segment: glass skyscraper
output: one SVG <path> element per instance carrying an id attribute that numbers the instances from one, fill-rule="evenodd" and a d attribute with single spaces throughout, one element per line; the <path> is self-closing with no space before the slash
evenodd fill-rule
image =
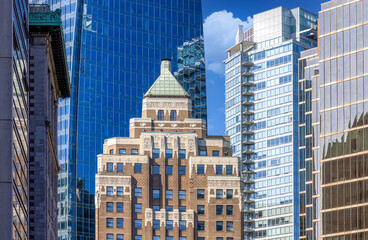
<path id="1" fill-rule="evenodd" d="M 368 113 L 368 0 L 339 0 L 323 3 L 319 13 L 318 48 L 313 49 L 303 52 L 299 64 L 300 68 L 299 83 L 300 130 L 300 170 L 300 239 L 345 240 L 368 239 Z"/>
<path id="2" fill-rule="evenodd" d="M 94 239 L 95 226 L 94 195 L 95 189 L 96 156 L 101 153 L 104 139 L 119 136 L 129 136 L 129 118 L 140 117 L 142 96 L 160 73 L 160 58 L 172 58 L 173 71 L 180 75 L 181 69 L 189 69 L 192 73 L 182 75 L 182 84 L 188 82 L 186 90 L 192 95 L 194 112 L 199 112 L 201 117 L 206 118 L 205 100 L 206 96 L 204 70 L 204 57 L 201 0 L 168 0 L 164 1 L 146 0 L 39 0 L 35 2 L 49 3 L 53 9 L 61 8 L 72 91 L 71 98 L 59 102 L 58 153 L 61 169 L 59 176 L 58 224 L 59 230 L 59 239 Z M 188 43 L 195 46 L 187 49 Z"/>
<path id="3" fill-rule="evenodd" d="M 226 67 L 225 78 L 225 94 L 226 134 L 230 136 L 234 154 L 242 159 L 242 167 L 245 187 L 244 192 L 244 222 L 245 239 L 279 239 L 284 240 L 299 239 L 299 197 L 298 138 L 298 61 L 301 51 L 316 46 L 317 16 L 301 8 L 289 9 L 279 7 L 253 16 L 253 27 L 243 32 L 242 27 L 237 28 L 236 44 L 227 51 L 228 57 L 225 62 Z"/>

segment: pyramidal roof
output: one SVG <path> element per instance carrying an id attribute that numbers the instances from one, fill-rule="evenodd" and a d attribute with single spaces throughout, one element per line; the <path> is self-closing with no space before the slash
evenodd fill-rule
<path id="1" fill-rule="evenodd" d="M 174 97 L 189 98 L 190 96 L 172 74 L 171 71 L 171 63 L 170 59 L 162 59 L 161 62 L 161 70 L 160 75 L 156 80 L 151 87 L 144 96 L 145 98 L 148 97 Z"/>

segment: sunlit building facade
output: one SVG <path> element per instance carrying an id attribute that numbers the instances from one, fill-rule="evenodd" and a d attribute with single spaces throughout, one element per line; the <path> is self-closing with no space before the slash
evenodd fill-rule
<path id="1" fill-rule="evenodd" d="M 96 156 L 101 153 L 104 139 L 116 136 L 128 136 L 129 130 L 129 119 L 140 115 L 143 95 L 148 89 L 154 79 L 158 77 L 160 70 L 159 60 L 163 58 L 172 58 L 173 72 L 179 71 L 181 67 L 178 59 L 184 43 L 202 39 L 202 21 L 201 0 L 139 1 L 129 0 L 125 1 L 117 0 L 108 1 L 90 0 L 86 1 L 74 0 L 33 0 L 37 2 L 48 2 L 54 9 L 61 8 L 64 29 L 69 71 L 72 88 L 70 100 L 60 101 L 59 113 L 58 154 L 62 172 L 59 175 L 59 220 L 59 239 L 95 239 L 94 206 L 95 178 L 97 162 Z M 197 55 L 202 55 L 200 59 L 204 59 L 203 47 L 194 49 Z M 192 110 L 203 112 L 203 108 L 199 105 Z M 198 61 L 190 61 L 189 66 Z"/>
<path id="2" fill-rule="evenodd" d="M 252 27 L 244 32 L 240 26 L 236 36 L 236 44 L 227 51 L 228 57 L 225 61 L 226 70 L 225 75 L 225 93 L 226 135 L 230 136 L 234 155 L 241 157 L 244 182 L 244 222 L 245 239 L 276 239 L 287 240 L 299 238 L 299 192 L 298 181 L 299 175 L 298 156 L 298 61 L 301 51 L 317 45 L 316 39 L 317 16 L 301 8 L 289 9 L 281 7 L 254 15 Z"/>
<path id="3" fill-rule="evenodd" d="M 301 195 L 300 227 L 301 239 L 324 239 L 328 240 L 337 239 L 347 240 L 368 238 L 368 197 L 367 193 L 368 187 L 368 153 L 368 36 L 368 3 L 364 1 L 330 1 L 323 4 L 319 13 L 318 48 L 302 53 L 302 58 L 299 63 L 300 67 L 299 86 L 300 91 L 299 96 L 300 116 L 304 119 L 300 123 L 301 139 L 305 139 L 300 146 L 300 153 L 304 153 L 304 158 L 300 160 L 301 175 L 300 180 Z"/>

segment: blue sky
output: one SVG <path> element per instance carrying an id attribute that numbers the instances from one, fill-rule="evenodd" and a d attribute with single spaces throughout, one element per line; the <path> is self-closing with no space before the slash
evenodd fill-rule
<path id="1" fill-rule="evenodd" d="M 277 7 L 282 6 L 289 8 L 301 7 L 316 14 L 320 11 L 320 4 L 327 1 L 323 0 L 256 0 L 202 0 L 202 7 L 204 23 L 205 53 L 206 60 L 207 88 L 208 124 L 209 135 L 223 135 L 225 130 L 224 123 L 225 119 L 224 114 L 224 64 L 221 62 L 226 59 L 226 55 L 225 50 L 232 46 L 235 42 L 236 27 L 240 24 L 246 28 L 252 24 L 252 15 Z"/>

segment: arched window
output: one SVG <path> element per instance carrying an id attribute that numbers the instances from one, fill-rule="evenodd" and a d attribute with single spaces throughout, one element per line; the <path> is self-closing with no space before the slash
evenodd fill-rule
<path id="1" fill-rule="evenodd" d="M 170 121 L 176 121 L 177 113 L 176 115 L 176 110 L 171 110 L 170 117 Z"/>
<path id="2" fill-rule="evenodd" d="M 158 113 L 158 121 L 163 121 L 164 119 L 164 111 L 163 110 L 159 110 Z"/>

